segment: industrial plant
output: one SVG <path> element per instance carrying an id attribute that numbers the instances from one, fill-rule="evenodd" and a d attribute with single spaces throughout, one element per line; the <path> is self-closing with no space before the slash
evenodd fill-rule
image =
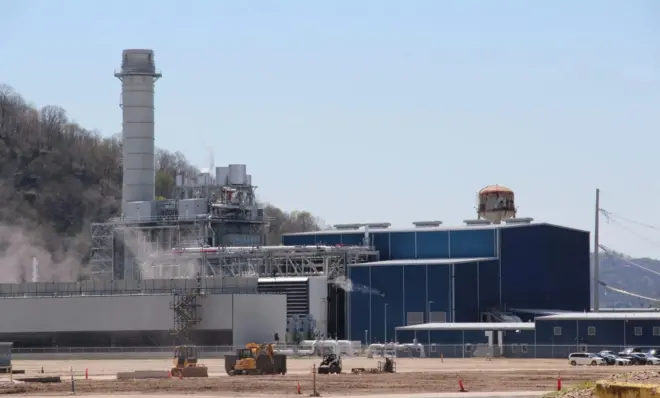
<path id="1" fill-rule="evenodd" d="M 194 175 L 178 174 L 173 199 L 158 200 L 155 195 L 155 160 L 154 87 L 161 74 L 156 67 L 153 50 L 123 50 L 121 68 L 115 75 L 121 82 L 121 106 L 123 117 L 123 197 L 121 216 L 92 225 L 91 278 L 79 283 L 52 283 L 48 281 L 0 285 L 0 309 L 7 321 L 0 324 L 0 339 L 15 342 L 15 347 L 81 346 L 98 347 L 184 344 L 237 346 L 252 342 L 299 343 L 297 353 L 314 352 L 314 342 L 341 341 L 347 348 L 366 343 L 374 350 L 414 348 L 419 355 L 472 356 L 476 347 L 487 347 L 489 355 L 558 356 L 557 351 L 536 351 L 538 345 L 570 344 L 580 346 L 628 343 L 660 346 L 660 330 L 651 324 L 654 314 L 631 319 L 614 314 L 604 317 L 595 312 L 590 263 L 590 232 L 520 217 L 513 190 L 499 185 L 487 186 L 477 193 L 476 217 L 459 226 L 444 226 L 442 221 L 416 221 L 410 228 L 393 228 L 389 222 L 362 222 L 336 225 L 330 230 L 285 234 L 280 242 L 266 242 L 270 220 L 255 198 L 256 180 L 245 164 L 229 164 Z M 435 345 L 455 345 L 455 351 L 434 349 Z M 516 348 L 505 352 L 504 345 Z"/>

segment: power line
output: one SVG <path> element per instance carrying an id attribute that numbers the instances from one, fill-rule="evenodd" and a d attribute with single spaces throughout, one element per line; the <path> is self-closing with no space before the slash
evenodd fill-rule
<path id="1" fill-rule="evenodd" d="M 604 287 L 610 290 L 626 295 L 651 301 L 656 302 L 660 302 L 660 299 L 653 298 L 641 295 L 634 293 L 621 289 L 609 286 L 605 282 L 601 281 L 598 281 L 599 284 Z"/>
<path id="2" fill-rule="evenodd" d="M 599 245 L 599 247 L 609 255 L 615 256 L 617 257 L 628 264 L 635 266 L 646 271 L 660 276 L 660 272 L 647 267 L 641 265 L 629 260 L 618 254 L 614 251 L 607 247 L 603 245 Z"/>
<path id="3" fill-rule="evenodd" d="M 602 208 L 599 208 L 599 212 L 610 222 L 616 222 L 615 218 L 643 227 L 660 231 L 660 227 L 656 226 L 646 223 L 637 221 L 614 213 Z"/>

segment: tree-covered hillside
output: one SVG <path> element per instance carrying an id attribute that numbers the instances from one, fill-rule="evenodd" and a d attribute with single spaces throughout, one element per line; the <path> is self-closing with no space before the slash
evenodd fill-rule
<path id="1" fill-rule="evenodd" d="M 17 282 L 26 280 L 31 271 L 32 258 L 36 256 L 40 263 L 49 265 L 40 268 L 41 278 L 53 280 L 77 280 L 89 259 L 90 237 L 90 223 L 103 221 L 120 214 L 122 170 L 121 162 L 122 144 L 120 136 L 104 137 L 97 132 L 78 125 L 68 119 L 65 110 L 57 106 L 48 106 L 38 109 L 30 105 L 17 93 L 8 86 L 0 86 L 0 282 Z M 282 233 L 320 229 L 322 223 L 309 212 L 286 212 L 269 204 L 265 210 L 273 219 L 270 229 L 269 242 L 278 242 Z M 172 194 L 175 175 L 181 171 L 191 171 L 196 168 L 180 153 L 159 149 L 157 155 L 156 195 L 166 198 Z"/>

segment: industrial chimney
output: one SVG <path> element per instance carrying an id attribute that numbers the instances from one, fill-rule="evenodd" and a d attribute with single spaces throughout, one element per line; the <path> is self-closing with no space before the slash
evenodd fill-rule
<path id="1" fill-rule="evenodd" d="M 123 142 L 123 176 L 122 199 L 122 213 L 125 213 L 125 203 L 136 201 L 155 201 L 155 176 L 154 87 L 155 83 L 162 75 L 156 71 L 153 50 L 145 49 L 128 49 L 123 51 L 121 70 L 114 75 L 122 81 L 121 107 L 123 112 L 122 138 Z"/>

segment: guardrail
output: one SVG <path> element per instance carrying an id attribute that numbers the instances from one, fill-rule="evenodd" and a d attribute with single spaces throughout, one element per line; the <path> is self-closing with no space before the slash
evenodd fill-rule
<path id="1" fill-rule="evenodd" d="M 171 357 L 173 346 L 143 346 L 141 347 L 58 347 L 30 348 L 14 347 L 11 352 L 15 358 L 46 358 L 50 357 L 89 358 L 156 358 Z M 492 347 L 491 356 L 513 358 L 544 358 L 567 359 L 570 353 L 579 352 L 599 352 L 604 350 L 618 352 L 625 348 L 621 345 L 545 345 L 523 344 L 508 344 L 501 347 L 496 346 Z M 437 358 L 441 357 L 450 358 L 467 358 L 481 356 L 479 348 L 486 347 L 484 343 L 467 343 L 463 344 L 437 344 L 423 345 L 424 357 Z M 244 346 L 237 346 L 224 345 L 220 346 L 197 346 L 204 357 L 211 358 L 216 357 L 220 358 L 224 355 Z M 396 350 L 396 355 L 401 358 L 421 356 L 419 350 L 401 347 Z M 295 351 L 297 345 L 277 344 L 276 349 Z M 360 355 L 366 355 L 368 346 L 362 345 Z M 372 356 L 383 356 L 382 350 L 375 350 Z M 388 350 L 386 354 L 391 355 L 394 351 Z"/>

